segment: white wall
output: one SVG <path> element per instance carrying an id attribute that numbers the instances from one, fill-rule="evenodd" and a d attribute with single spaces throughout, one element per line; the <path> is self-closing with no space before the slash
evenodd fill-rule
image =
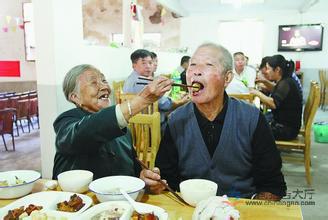
<path id="1" fill-rule="evenodd" d="M 104 73 L 109 81 L 126 78 L 132 71 L 130 59 L 131 50 L 126 48 L 116 49 L 98 46 L 88 46 L 83 44 L 82 4 L 80 0 L 50 0 L 46 1 L 42 0 L 34 0 L 35 23 L 37 55 L 38 59 L 36 63 L 38 76 L 37 80 L 38 86 L 40 104 L 39 108 L 40 114 L 40 125 L 42 173 L 44 178 L 50 178 L 52 174 L 53 160 L 55 152 L 55 135 L 53 129 L 52 124 L 56 117 L 62 112 L 73 106 L 66 101 L 63 94 L 61 86 L 65 74 L 69 69 L 78 64 L 87 63 L 94 65 Z M 159 66 L 158 73 L 162 72 L 166 73 L 174 69 L 180 63 L 181 54 L 162 53 L 158 53 L 159 61 Z"/>
<path id="2" fill-rule="evenodd" d="M 22 2 L 31 2 L 27 0 L 1 0 L 0 3 L 0 56 L 0 60 L 16 60 L 20 61 L 21 75 L 20 77 L 0 77 L 0 82 L 17 81 L 35 81 L 36 79 L 35 62 L 25 62 L 24 35 L 24 31 L 18 27 L 14 33 L 11 29 L 7 33 L 2 31 L 2 27 L 7 24 L 5 16 L 10 16 L 12 17 L 10 25 L 16 24 L 15 17 L 22 17 Z"/>
<path id="3" fill-rule="evenodd" d="M 290 59 L 297 60 L 301 60 L 302 68 L 321 68 L 328 67 L 328 62 L 323 62 L 328 56 L 328 26 L 324 30 L 324 35 L 323 50 L 319 52 L 277 52 L 278 40 L 278 25 L 308 23 L 321 23 L 326 27 L 328 23 L 328 14 L 318 11 L 309 12 L 302 15 L 296 11 L 275 11 L 268 13 L 261 12 L 261 11 L 249 13 L 242 11 L 240 13 L 230 12 L 222 13 L 215 15 L 208 15 L 200 14 L 193 16 L 182 18 L 181 24 L 180 41 L 182 47 L 188 46 L 192 52 L 197 46 L 205 41 L 213 41 L 218 43 L 218 29 L 220 21 L 230 21 L 246 19 L 256 19 L 264 22 L 264 37 L 263 56 L 276 54 L 279 53 Z M 255 38 L 257 33 L 254 33 Z"/>

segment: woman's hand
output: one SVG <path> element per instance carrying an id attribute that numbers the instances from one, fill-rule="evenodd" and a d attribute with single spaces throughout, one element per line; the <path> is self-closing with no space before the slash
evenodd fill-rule
<path id="1" fill-rule="evenodd" d="M 144 98 L 148 103 L 152 103 L 156 101 L 161 97 L 168 91 L 170 90 L 172 86 L 173 81 L 165 77 L 161 76 L 159 77 L 155 79 L 147 85 L 145 87 L 138 95 Z"/>
<path id="2" fill-rule="evenodd" d="M 152 171 L 150 170 L 143 169 L 140 174 L 140 178 L 144 181 L 147 187 L 149 187 L 150 192 L 154 194 L 160 194 L 166 187 L 157 180 L 159 180 L 161 179 L 160 175 L 160 171 L 156 166 Z M 166 180 L 162 180 L 165 182 L 166 184 Z"/>

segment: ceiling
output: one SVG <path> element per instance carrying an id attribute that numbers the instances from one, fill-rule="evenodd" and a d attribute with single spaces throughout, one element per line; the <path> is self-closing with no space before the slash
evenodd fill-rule
<path id="1" fill-rule="evenodd" d="M 175 0 L 180 3 L 181 9 L 189 15 L 192 14 L 197 14 L 202 13 L 211 14 L 230 11 L 238 12 L 239 11 L 243 11 L 256 12 L 260 10 L 263 11 L 293 10 L 301 12 L 301 11 L 305 12 L 311 10 L 324 10 L 328 8 L 328 0 L 264 0 L 264 4 L 247 4 L 243 5 L 239 8 L 233 5 L 221 4 L 219 0 Z"/>

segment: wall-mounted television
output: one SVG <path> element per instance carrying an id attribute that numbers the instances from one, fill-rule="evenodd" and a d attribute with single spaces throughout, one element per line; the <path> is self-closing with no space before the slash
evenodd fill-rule
<path id="1" fill-rule="evenodd" d="M 301 24 L 299 25 L 280 25 L 279 28 L 278 51 L 322 51 L 323 31 L 323 26 L 320 24 Z"/>

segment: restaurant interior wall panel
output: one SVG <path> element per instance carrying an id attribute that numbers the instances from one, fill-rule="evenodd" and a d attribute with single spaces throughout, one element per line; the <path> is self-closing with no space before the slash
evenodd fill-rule
<path id="1" fill-rule="evenodd" d="M 32 2 L 29 0 L 14 0 L 16 1 L 8 0 L 1 0 L 0 7 L 1 22 L 0 37 L 0 60 L 6 60 L 4 61 L 13 60 L 20 60 L 20 68 L 21 72 L 20 77 L 0 77 L 0 82 L 16 82 L 23 81 L 21 82 L 30 81 L 36 81 L 36 77 L 35 62 L 27 62 L 25 59 L 24 31 L 21 29 L 16 27 L 15 29 L 13 28 L 16 23 L 16 18 L 22 18 L 22 2 Z M 8 25 L 8 31 L 4 33 L 3 28 L 5 24 L 6 28 Z M 10 23 L 7 22 L 7 16 L 9 16 L 8 19 L 10 18 Z"/>

